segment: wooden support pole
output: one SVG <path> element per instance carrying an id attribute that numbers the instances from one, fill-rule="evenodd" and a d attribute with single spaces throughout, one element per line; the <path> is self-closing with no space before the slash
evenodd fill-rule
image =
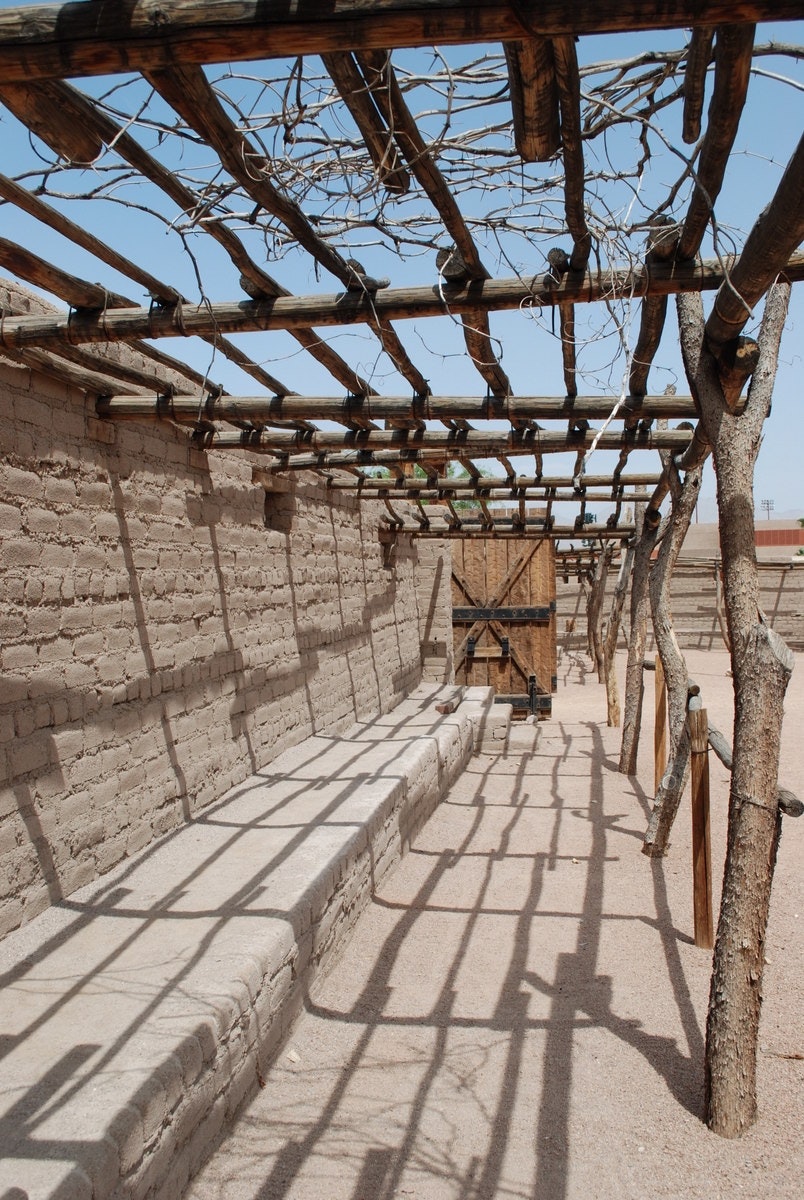
<path id="1" fill-rule="evenodd" d="M 695 709 L 691 701 L 687 717 L 690 738 L 691 760 L 692 836 L 694 935 L 695 945 L 704 949 L 713 949 L 714 941 L 711 864 L 709 763 L 708 756 L 708 724 L 706 710 L 701 707 Z"/>
<path id="2" fill-rule="evenodd" d="M 660 656 L 656 653 L 655 660 L 655 711 L 654 734 L 654 759 L 655 763 L 654 778 L 655 789 L 653 794 L 658 794 L 663 776 L 667 766 L 667 694 L 663 668 Z"/>

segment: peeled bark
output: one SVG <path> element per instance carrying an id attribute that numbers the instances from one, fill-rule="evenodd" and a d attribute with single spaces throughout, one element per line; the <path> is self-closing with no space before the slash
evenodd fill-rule
<path id="1" fill-rule="evenodd" d="M 698 399 L 715 460 L 725 595 L 735 695 L 734 757 L 730 790 L 726 862 L 709 1000 L 706 1046 L 706 1100 L 708 1125 L 717 1133 L 731 1138 L 740 1134 L 756 1120 L 756 1065 L 766 929 L 780 825 L 777 778 L 784 693 L 793 667 L 793 655 L 766 622 L 759 605 L 759 583 L 754 545 L 753 471 L 763 423 L 769 411 L 780 342 L 789 296 L 789 284 L 777 284 L 767 299 L 759 340 L 759 358 L 742 415 L 733 413 L 720 385 L 715 359 L 705 345 L 702 305 L 685 299 L 678 304 L 682 349 L 688 376 Z"/>

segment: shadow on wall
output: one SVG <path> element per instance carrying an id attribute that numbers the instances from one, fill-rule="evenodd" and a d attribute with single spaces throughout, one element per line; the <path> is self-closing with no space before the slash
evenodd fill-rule
<path id="1" fill-rule="evenodd" d="M 374 516 L 351 504 L 333 504 L 323 488 L 305 486 L 286 496 L 268 497 L 250 482 L 250 466 L 215 463 L 215 473 L 186 467 L 155 460 L 161 445 L 175 454 L 180 439 L 176 431 L 121 429 L 116 444 L 82 443 L 80 464 L 64 467 L 44 460 L 26 474 L 47 500 L 50 470 L 70 473 L 55 491 L 43 566 L 44 598 L 27 605 L 20 580 L 17 622 L 25 639 L 46 614 L 56 632 L 50 643 L 20 645 L 14 669 L 2 674 L 0 763 L 9 779 L 2 821 L 9 821 L 11 851 L 0 859 L 0 937 L 196 813 L 287 748 L 316 731 L 342 730 L 357 718 L 393 707 L 421 679 L 415 549 L 404 551 L 391 571 L 384 567 Z M 137 460 L 125 439 L 139 439 L 150 449 Z M 22 525 L 21 549 L 33 540 Z"/>

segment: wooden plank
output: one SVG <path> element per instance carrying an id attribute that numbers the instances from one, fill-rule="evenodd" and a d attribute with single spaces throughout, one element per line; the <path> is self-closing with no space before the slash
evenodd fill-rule
<path id="1" fill-rule="evenodd" d="M 533 455 L 535 444 L 530 430 L 497 431 L 488 429 L 453 430 L 419 429 L 362 430 L 318 430 L 302 431 L 271 429 L 211 432 L 205 442 L 208 449 L 237 449 L 291 456 L 286 469 L 312 464 L 308 459 L 329 452 L 342 455 L 333 460 L 361 465 L 361 457 L 391 452 L 407 454 L 411 461 L 418 461 L 418 455 L 468 460 L 472 457 L 494 457 L 500 454 Z M 588 448 L 594 439 L 600 450 L 621 450 L 624 445 L 636 450 L 671 450 L 680 453 L 690 444 L 691 431 L 681 428 L 641 431 L 636 439 L 615 427 L 604 431 L 590 429 L 581 434 L 568 436 L 564 431 L 539 431 L 539 449 L 542 454 L 559 453 Z"/>
<path id="2" fill-rule="evenodd" d="M 695 946 L 711 950 L 714 944 L 711 862 L 710 804 L 708 746 L 708 725 L 706 709 L 689 709 L 687 716 L 690 739 L 691 762 L 692 816 L 693 899 Z"/>
<path id="3" fill-rule="evenodd" d="M 320 53 L 348 49 L 461 44 L 518 40 L 528 37 L 692 27 L 741 20 L 794 20 L 801 17 L 800 0 L 651 0 L 624 0 L 579 6 L 575 0 L 425 0 L 388 0 L 368 6 L 364 0 L 323 0 L 296 5 L 266 5 L 264 0 L 131 0 L 126 5 L 65 3 L 0 11 L 0 78 L 25 82 L 34 78 L 110 74 L 135 70 L 168 69 L 180 61 L 201 64 Z"/>
<path id="4" fill-rule="evenodd" d="M 738 298 L 729 306 L 737 271 L 747 303 L 754 303 L 781 270 L 791 282 L 804 279 L 804 253 L 794 253 L 801 222 L 797 210 L 804 188 L 795 193 L 795 183 L 804 169 L 804 145 L 779 186 L 784 196 L 770 214 L 774 226 L 782 208 L 787 220 L 778 226 L 783 253 L 764 256 L 765 237 L 755 237 L 741 270 L 730 259 L 618 269 L 605 273 L 568 274 L 558 283 L 545 284 L 543 274 L 527 279 L 476 280 L 469 284 L 444 285 L 443 296 L 429 286 L 389 289 L 369 297 L 352 292 L 310 297 L 283 296 L 272 299 L 211 303 L 154 309 L 142 307 L 106 313 L 103 318 L 82 312 L 69 319 L 61 314 L 7 317 L 0 332 L 0 345 L 23 347 L 24 343 L 54 349 L 62 342 L 99 342 L 223 333 L 344 326 L 356 323 L 374 324 L 378 317 L 390 319 L 435 316 L 481 308 L 487 311 L 515 309 L 530 302 L 549 307 L 568 300 L 577 303 L 594 302 L 618 294 L 637 296 L 709 291 L 722 287 L 725 268 L 730 271 L 731 286 L 724 289 L 718 302 L 720 327 L 729 326 L 728 337 L 738 334 L 749 315 Z M 759 240 L 763 250 L 763 261 L 772 266 L 762 266 L 754 246 Z M 734 307 L 739 309 L 739 319 L 731 317 Z"/>
<path id="5" fill-rule="evenodd" d="M 560 147 L 559 107 L 551 40 L 542 38 L 530 38 L 523 41 L 511 41 L 504 44 L 513 117 L 514 142 L 518 155 L 526 162 L 543 162 L 549 160 Z"/>

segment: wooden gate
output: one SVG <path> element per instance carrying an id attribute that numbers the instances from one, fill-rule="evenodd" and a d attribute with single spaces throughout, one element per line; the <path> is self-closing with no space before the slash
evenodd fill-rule
<path id="1" fill-rule="evenodd" d="M 452 541 L 453 638 L 456 682 L 492 686 L 499 701 L 512 703 L 517 710 L 548 716 L 551 711 L 551 692 L 556 689 L 555 556 L 552 540 L 483 538 Z"/>

